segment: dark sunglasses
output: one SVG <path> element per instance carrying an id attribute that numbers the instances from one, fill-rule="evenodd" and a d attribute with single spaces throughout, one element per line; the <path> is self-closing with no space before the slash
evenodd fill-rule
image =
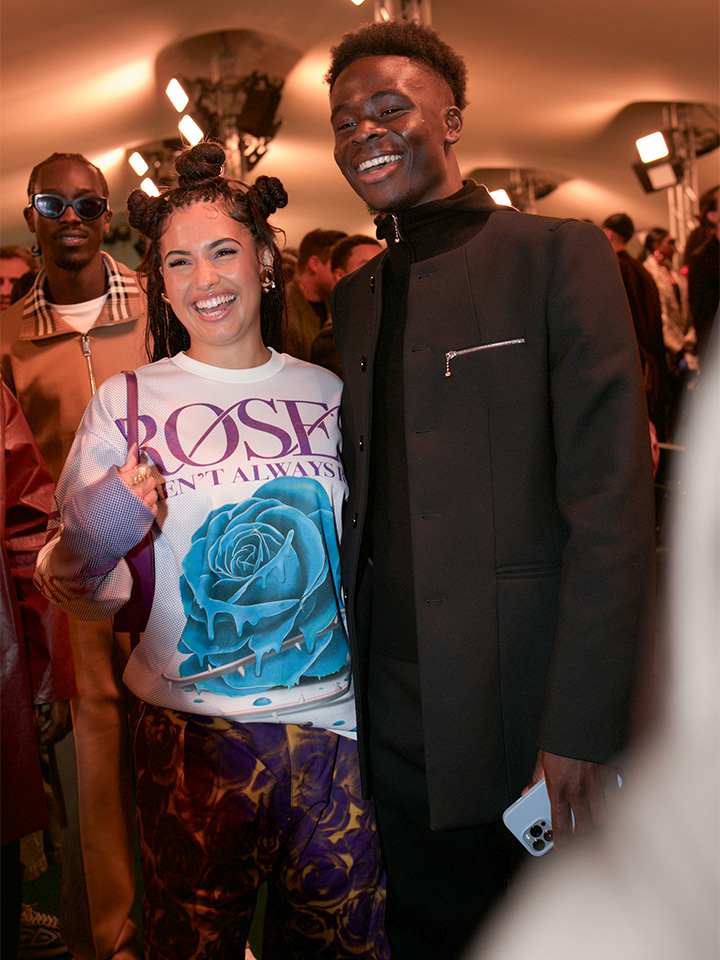
<path id="1" fill-rule="evenodd" d="M 72 207 L 77 216 L 84 221 L 92 221 L 101 216 L 107 210 L 107 198 L 92 196 L 84 196 L 73 200 L 69 200 L 54 194 L 36 194 L 32 196 L 31 204 L 41 216 L 52 219 L 57 219 L 64 213 L 68 206 Z"/>

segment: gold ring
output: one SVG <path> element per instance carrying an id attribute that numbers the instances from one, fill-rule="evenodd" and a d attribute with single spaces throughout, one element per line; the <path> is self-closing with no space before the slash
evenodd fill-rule
<path id="1" fill-rule="evenodd" d="M 148 472 L 147 466 L 144 464 L 139 464 L 136 468 L 131 476 L 131 482 L 133 486 L 139 485 L 143 483 L 147 476 Z"/>

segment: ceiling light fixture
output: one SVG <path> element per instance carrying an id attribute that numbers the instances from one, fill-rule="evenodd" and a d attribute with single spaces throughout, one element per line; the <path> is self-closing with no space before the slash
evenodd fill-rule
<path id="1" fill-rule="evenodd" d="M 649 163 L 668 156 L 670 151 L 662 131 L 657 131 L 636 140 L 636 145 L 640 158 L 643 163 Z"/>
<path id="2" fill-rule="evenodd" d="M 431 24 L 431 0 L 374 0 L 374 21 L 379 22 L 386 22 L 392 19 L 416 20 L 429 25 Z M 353 0 L 356 4 L 357 0 Z"/>
<path id="3" fill-rule="evenodd" d="M 282 43 L 278 38 L 247 30 L 227 30 L 192 37 L 168 47 L 157 56 L 156 69 L 159 88 L 164 91 L 177 111 L 185 114 L 178 126 L 187 141 L 193 145 L 203 139 L 220 141 L 226 152 L 225 176 L 242 180 L 267 151 L 281 124 L 277 116 L 286 75 L 298 61 L 299 54 Z"/>
<path id="4" fill-rule="evenodd" d="M 201 141 L 204 136 L 204 132 L 189 114 L 184 114 L 178 124 L 178 128 L 183 135 L 187 140 L 193 146 Z"/>
<path id="5" fill-rule="evenodd" d="M 180 83 L 176 78 L 171 79 L 166 88 L 166 94 L 175 108 L 177 112 L 182 113 L 189 101 L 189 97 Z"/>
<path id="6" fill-rule="evenodd" d="M 132 168 L 139 176 L 143 176 L 149 169 L 148 164 L 139 152 L 135 151 L 128 157 L 128 162 Z"/>
<path id="7" fill-rule="evenodd" d="M 716 149 L 720 143 L 718 108 L 707 104 L 675 103 L 671 104 L 646 104 L 663 112 L 660 129 L 635 141 L 640 160 L 631 164 L 645 192 L 649 193 L 663 190 L 667 192 L 669 230 L 677 240 L 678 250 L 682 253 L 689 230 L 693 224 L 693 216 L 698 193 L 697 157 Z"/>
<path id="8" fill-rule="evenodd" d="M 511 207 L 512 203 L 506 189 L 498 189 L 496 190 L 490 191 L 490 196 L 494 202 L 500 205 Z"/>
<path id="9" fill-rule="evenodd" d="M 502 205 L 512 206 L 523 212 L 530 213 L 537 213 L 537 202 L 550 194 L 567 178 L 548 172 L 522 168 L 475 168 L 465 177 L 485 185 L 494 201 Z"/>
<path id="10" fill-rule="evenodd" d="M 140 183 L 140 187 L 148 196 L 156 197 L 160 195 L 158 188 L 154 182 L 151 178 L 146 178 Z"/>

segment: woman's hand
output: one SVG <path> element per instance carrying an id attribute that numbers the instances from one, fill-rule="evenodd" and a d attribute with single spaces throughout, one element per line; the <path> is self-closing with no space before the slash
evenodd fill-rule
<path id="1" fill-rule="evenodd" d="M 127 458 L 124 464 L 118 468 L 121 479 L 131 490 L 148 504 L 154 516 L 158 515 L 157 510 L 158 493 L 156 481 L 149 466 L 138 462 L 137 447 L 133 446 L 128 452 Z"/>

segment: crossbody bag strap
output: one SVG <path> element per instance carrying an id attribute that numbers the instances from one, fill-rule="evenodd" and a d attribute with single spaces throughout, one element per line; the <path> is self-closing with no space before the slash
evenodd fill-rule
<path id="1" fill-rule="evenodd" d="M 114 629 L 119 632 L 126 632 L 130 633 L 131 649 L 135 647 L 147 625 L 153 603 L 155 579 L 153 539 L 152 527 L 142 540 L 126 554 L 125 559 L 132 575 L 132 587 L 130 599 L 114 616 Z M 136 446 L 138 458 L 140 454 L 138 437 L 139 433 L 138 386 L 135 371 L 124 371 L 127 388 L 126 430 L 128 450 Z"/>

